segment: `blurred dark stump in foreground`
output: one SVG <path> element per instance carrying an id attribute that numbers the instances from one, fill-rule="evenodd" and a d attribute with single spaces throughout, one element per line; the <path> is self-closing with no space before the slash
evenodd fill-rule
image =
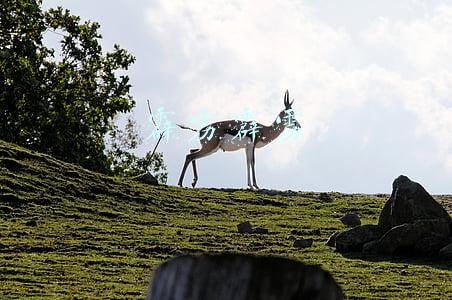
<path id="1" fill-rule="evenodd" d="M 343 299 L 342 290 L 330 274 L 319 267 L 314 265 L 306 265 L 300 262 L 284 258 L 235 254 L 205 254 L 200 256 L 185 255 L 174 258 L 160 265 L 155 271 L 148 292 L 147 299 L 158 300 L 248 300 L 252 299 L 273 300 L 319 299 Z"/>

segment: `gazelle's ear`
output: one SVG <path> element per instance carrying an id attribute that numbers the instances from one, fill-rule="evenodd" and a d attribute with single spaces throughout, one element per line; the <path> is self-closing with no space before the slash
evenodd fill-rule
<path id="1" fill-rule="evenodd" d="M 294 101 L 294 99 L 289 103 L 289 107 L 291 107 Z"/>

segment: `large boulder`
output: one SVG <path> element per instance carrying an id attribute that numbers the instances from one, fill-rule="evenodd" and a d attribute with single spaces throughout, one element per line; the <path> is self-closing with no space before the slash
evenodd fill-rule
<path id="1" fill-rule="evenodd" d="M 380 215 L 378 225 L 362 225 L 340 233 L 335 236 L 334 244 L 339 252 L 361 251 L 369 253 L 390 255 L 396 253 L 402 253 L 431 256 L 437 254 L 450 240 L 452 229 L 452 220 L 446 210 L 418 183 L 411 181 L 407 176 L 400 176 L 393 181 L 393 190 Z M 446 250 L 441 250 L 444 258 Z"/>
<path id="2" fill-rule="evenodd" d="M 444 259 L 452 259 L 452 242 L 450 242 L 450 243 L 441 249 L 440 248 L 439 255 L 440 257 Z"/>
<path id="3" fill-rule="evenodd" d="M 318 266 L 306 265 L 298 261 L 283 258 L 234 254 L 205 254 L 196 256 L 186 255 L 174 258 L 160 265 L 154 272 L 152 281 L 149 287 L 146 299 L 173 300 L 206 300 L 210 299 L 223 300 L 234 300 L 257 299 L 267 300 L 274 299 L 284 300 L 295 299 L 344 299 L 341 289 L 329 273 L 325 271 Z"/>
<path id="4" fill-rule="evenodd" d="M 383 235 L 383 233 L 378 225 L 366 224 L 368 225 L 361 225 L 339 233 L 335 238 L 335 244 L 336 248 L 339 252 L 343 252 L 360 251 L 365 243 L 378 239 Z"/>
<path id="5" fill-rule="evenodd" d="M 403 224 L 392 228 L 387 232 L 371 247 L 367 244 L 366 248 L 366 252 L 384 254 L 392 254 L 398 251 L 408 252 L 408 254 L 416 254 L 416 244 L 418 244 L 418 248 L 420 248 L 419 242 L 423 240 L 434 238 L 439 245 L 437 250 L 439 250 L 441 246 L 441 240 L 446 240 L 450 234 L 450 230 L 448 221 L 444 219 L 431 219 L 429 220 L 419 220 L 412 223 Z M 434 249 L 427 249 L 428 250 L 432 251 Z"/>
<path id="6" fill-rule="evenodd" d="M 444 219 L 448 220 L 449 224 L 452 224 L 451 218 L 447 212 L 419 183 L 411 181 L 408 177 L 402 175 L 394 180 L 392 193 L 389 199 L 386 203 L 380 215 L 378 224 L 385 233 L 392 228 L 403 224 L 412 223 L 418 220 L 427 219 Z"/>

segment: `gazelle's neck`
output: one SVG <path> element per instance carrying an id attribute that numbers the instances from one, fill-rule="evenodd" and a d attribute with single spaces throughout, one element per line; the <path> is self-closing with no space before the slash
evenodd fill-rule
<path id="1" fill-rule="evenodd" d="M 280 134 L 284 131 L 285 127 L 284 123 L 280 116 L 278 115 L 276 119 L 270 126 L 266 126 L 264 135 L 265 137 L 265 143 L 269 143 L 273 141 L 277 138 L 278 138 Z"/>

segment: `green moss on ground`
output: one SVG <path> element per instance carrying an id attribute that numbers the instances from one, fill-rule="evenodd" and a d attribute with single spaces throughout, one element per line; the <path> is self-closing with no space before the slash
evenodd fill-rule
<path id="1" fill-rule="evenodd" d="M 208 251 L 228 251 L 285 256 L 321 266 L 332 273 L 349 299 L 376 298 L 412 299 L 417 298 L 452 298 L 452 262 L 396 258 L 387 261 L 370 256 L 356 255 L 343 256 L 324 244 L 332 232 L 344 229 L 338 217 L 353 209 L 361 214 L 363 223 L 375 223 L 388 195 L 351 195 L 331 193 L 332 201 L 321 200 L 318 193 L 295 193 L 291 195 L 267 195 L 259 192 L 242 190 L 191 189 L 163 186 L 153 187 L 130 181 L 104 176 L 32 151 L 0 141 L 0 298 L 100 298 L 104 299 L 143 298 L 152 270 L 161 262 L 178 253 L 196 253 Z M 264 225 L 270 230 L 270 234 L 237 234 L 236 224 L 247 219 L 254 225 Z M 294 229 L 304 237 L 314 239 L 313 247 L 302 250 L 294 248 L 289 237 Z M 450 203 L 450 196 L 440 196 L 441 202 Z"/>

